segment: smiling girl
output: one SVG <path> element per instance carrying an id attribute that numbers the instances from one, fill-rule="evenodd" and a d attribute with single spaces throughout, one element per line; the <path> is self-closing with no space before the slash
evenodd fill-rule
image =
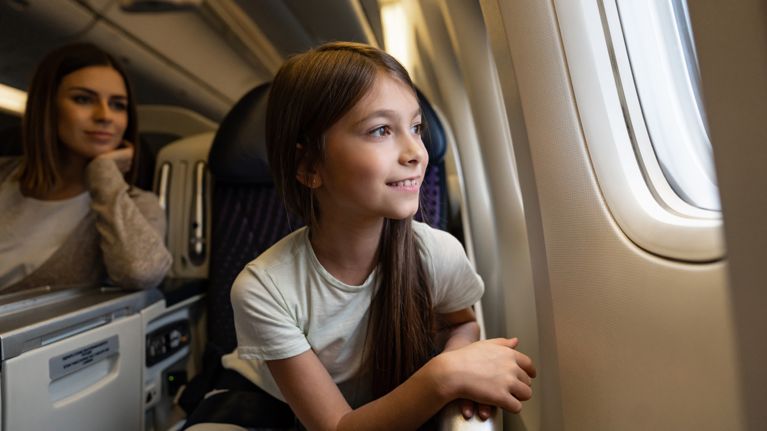
<path id="1" fill-rule="evenodd" d="M 56 49 L 47 55 L 38 67 L 29 90 L 23 125 L 23 156 L 19 158 L 0 158 L 0 291 L 11 292 L 38 286 L 97 285 L 109 280 L 117 286 L 134 289 L 152 287 L 161 281 L 172 260 L 164 245 L 165 218 L 155 196 L 131 186 L 137 151 L 136 107 L 127 78 L 122 68 L 110 55 L 92 44 L 73 44 Z"/>
<path id="2" fill-rule="evenodd" d="M 223 357 L 224 366 L 246 376 L 262 392 L 260 405 L 270 405 L 271 416 L 280 411 L 273 399 L 285 401 L 302 425 L 311 430 L 416 430 L 451 400 L 466 399 L 479 403 L 477 410 L 465 403 L 464 416 L 489 417 L 491 405 L 518 413 L 531 394 L 531 379 L 536 373 L 529 357 L 515 350 L 517 339 L 479 340 L 479 329 L 472 307 L 483 294 L 483 282 L 472 268 L 459 242 L 449 234 L 412 220 L 419 206 L 419 191 L 429 158 L 421 140 L 422 116 L 413 85 L 405 69 L 387 53 L 369 46 L 351 43 L 330 43 L 290 59 L 279 71 L 272 85 L 267 112 L 267 142 L 271 172 L 289 210 L 301 215 L 308 225 L 287 236 L 245 267 L 232 286 L 232 300 L 238 343 L 237 352 Z M 258 423 L 238 423 L 252 428 Z"/>

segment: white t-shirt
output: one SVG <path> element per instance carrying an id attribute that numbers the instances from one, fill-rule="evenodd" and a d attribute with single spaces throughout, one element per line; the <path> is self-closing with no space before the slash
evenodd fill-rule
<path id="1" fill-rule="evenodd" d="M 368 309 L 375 286 L 375 270 L 361 286 L 353 286 L 341 282 L 324 269 L 313 252 L 306 228 L 301 228 L 281 240 L 245 267 L 234 282 L 231 293 L 238 344 L 237 350 L 221 359 L 224 367 L 237 371 L 276 398 L 284 400 L 264 361 L 290 358 L 312 348 L 350 404 L 356 406 L 368 401 L 368 386 L 356 381 L 361 366 L 363 349 L 367 328 Z M 413 227 L 427 274 L 431 278 L 433 306 L 436 313 L 449 313 L 471 306 L 480 299 L 484 290 L 483 282 L 471 266 L 459 241 L 449 234 L 414 221 Z"/>
<path id="2" fill-rule="evenodd" d="M 67 237 L 90 211 L 91 196 L 87 191 L 72 198 L 54 201 L 46 201 L 25 197 L 20 191 L 20 186 L 18 180 L 9 180 L 0 183 L 0 288 L 11 285 L 32 273 L 50 257 L 64 242 Z"/>

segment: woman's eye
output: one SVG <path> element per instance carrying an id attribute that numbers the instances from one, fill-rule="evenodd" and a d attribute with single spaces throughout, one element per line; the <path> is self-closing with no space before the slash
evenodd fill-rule
<path id="1" fill-rule="evenodd" d="M 385 136 L 390 134 L 390 130 L 388 126 L 381 126 L 377 128 L 376 128 L 369 132 L 369 135 L 377 138 Z"/>
<path id="2" fill-rule="evenodd" d="M 420 123 L 412 126 L 411 127 L 411 132 L 416 135 L 421 135 L 423 130 L 423 124 Z"/>
<path id="3" fill-rule="evenodd" d="M 86 104 L 91 102 L 91 97 L 86 95 L 74 95 L 73 97 L 72 95 L 72 100 L 77 104 Z"/>
<path id="4" fill-rule="evenodd" d="M 128 103 L 125 101 L 119 100 L 114 101 L 110 102 L 111 108 L 116 111 L 126 111 L 128 107 Z"/>

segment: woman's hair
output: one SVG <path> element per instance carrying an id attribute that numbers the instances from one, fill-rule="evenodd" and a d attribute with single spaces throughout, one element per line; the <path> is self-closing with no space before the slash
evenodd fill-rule
<path id="1" fill-rule="evenodd" d="M 271 87 L 267 110 L 266 127 L 268 158 L 277 189 L 282 194 L 287 209 L 301 216 L 310 227 L 315 226 L 323 216 L 314 204 L 313 190 L 296 180 L 300 168 L 312 172 L 323 159 L 325 133 L 363 98 L 373 86 L 379 73 L 386 73 L 412 89 L 416 98 L 415 88 L 406 70 L 389 54 L 368 45 L 346 42 L 336 42 L 326 44 L 289 59 L 278 72 Z M 385 395 L 405 380 L 428 360 L 433 350 L 433 317 L 430 283 L 422 264 L 411 224 L 412 218 L 401 220 L 385 219 L 378 252 L 378 286 L 370 307 L 367 338 L 364 355 L 365 367 L 371 375 L 373 396 Z"/>
<path id="2" fill-rule="evenodd" d="M 25 112 L 22 123 L 22 134 L 24 155 L 19 178 L 22 188 L 38 193 L 44 193 L 51 190 L 61 180 L 58 163 L 61 152 L 61 145 L 58 135 L 58 119 L 57 92 L 64 77 L 78 70 L 92 66 L 107 66 L 113 68 L 123 77 L 128 97 L 128 122 L 122 138 L 134 144 L 134 153 L 132 167 L 126 178 L 132 184 L 135 179 L 136 164 L 139 153 L 136 106 L 129 80 L 123 68 L 112 56 L 93 44 L 87 43 L 76 43 L 60 47 L 48 53 L 38 65 L 29 88 Z"/>

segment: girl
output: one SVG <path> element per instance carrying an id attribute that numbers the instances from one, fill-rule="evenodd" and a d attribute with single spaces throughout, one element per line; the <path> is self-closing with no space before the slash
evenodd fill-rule
<path id="1" fill-rule="evenodd" d="M 491 404 L 516 413 L 531 395 L 531 379 L 536 374 L 529 357 L 514 350 L 516 339 L 479 340 L 479 329 L 471 306 L 483 295 L 483 283 L 471 267 L 459 242 L 448 234 L 412 220 L 419 206 L 419 188 L 429 159 L 421 139 L 421 113 L 413 85 L 406 71 L 393 57 L 373 47 L 352 43 L 331 43 L 290 59 L 274 78 L 267 109 L 267 143 L 269 160 L 278 190 L 282 193 L 288 209 L 301 215 L 308 225 L 290 234 L 245 267 L 233 285 L 232 294 L 239 358 L 224 357 L 225 366 L 243 374 L 271 396 L 286 401 L 301 423 L 310 430 L 417 429 L 449 402 L 461 398 L 478 402 L 480 418 L 488 418 Z M 471 418 L 474 410 L 467 404 L 463 414 Z"/>
<path id="2" fill-rule="evenodd" d="M 130 186 L 137 156 L 136 106 L 124 71 L 110 55 L 92 44 L 73 44 L 53 50 L 40 63 L 31 83 L 23 123 L 23 156 L 19 158 L 0 158 L 0 291 L 11 292 L 38 286 L 58 286 L 78 284 L 99 285 L 107 277 L 118 286 L 133 289 L 147 288 L 158 284 L 170 266 L 171 258 L 164 245 L 165 218 L 155 196 Z"/>

